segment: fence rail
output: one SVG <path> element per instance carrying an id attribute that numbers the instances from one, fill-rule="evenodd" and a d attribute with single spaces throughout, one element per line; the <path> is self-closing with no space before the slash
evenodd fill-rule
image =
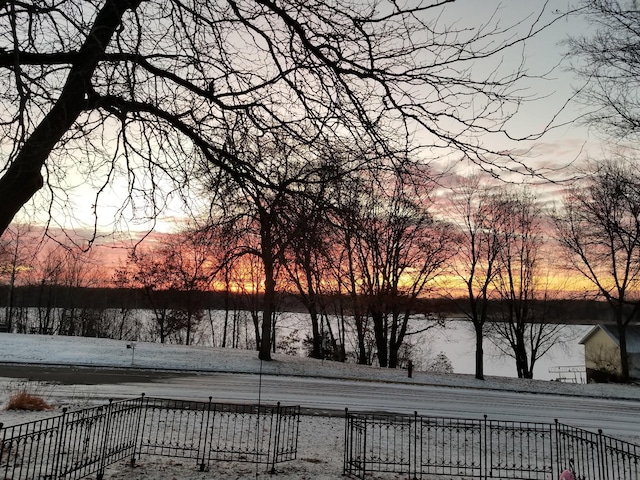
<path id="1" fill-rule="evenodd" d="M 601 429 L 596 433 L 556 422 L 557 440 L 557 449 L 562 457 L 572 459 L 576 470 L 580 475 L 578 480 L 587 479 L 618 480 L 640 480 L 640 446 L 626 442 L 604 435 Z"/>
<path id="2" fill-rule="evenodd" d="M 0 477 L 14 480 L 49 479 L 80 479 L 96 473 L 98 479 L 103 478 L 106 467 L 119 460 L 128 459 L 133 463 L 142 455 L 172 456 L 193 459 L 201 470 L 207 469 L 212 462 L 221 460 L 265 464 L 274 473 L 276 464 L 297 458 L 299 407 L 225 404 L 209 402 L 185 401 L 143 397 L 111 403 L 103 406 L 64 413 L 57 417 L 6 427 L 0 426 Z"/>
<path id="3" fill-rule="evenodd" d="M 269 465 L 275 472 L 275 464 L 295 459 L 297 451 L 299 412 L 299 407 L 252 405 L 241 405 L 217 403 L 145 398 L 143 402 L 143 432 L 139 441 L 139 454 L 155 455 L 196 459 L 202 471 L 213 461 L 231 461 L 257 463 Z"/>
<path id="4" fill-rule="evenodd" d="M 544 480 L 558 478 L 563 470 L 572 466 L 575 470 L 576 480 L 640 480 L 640 446 L 595 433 L 558 423 L 553 424 L 489 420 L 486 416 L 482 419 L 472 419 L 429 417 L 415 415 L 395 415 L 350 413 L 347 409 L 345 417 L 345 444 L 343 474 L 362 479 L 372 472 L 391 472 L 397 474 L 406 474 L 407 478 L 416 479 L 443 476 L 454 478 Z"/>
<path id="5" fill-rule="evenodd" d="M 129 459 L 133 465 L 142 454 L 191 459 L 202 472 L 216 461 L 248 462 L 265 465 L 273 474 L 277 464 L 295 459 L 297 454 L 300 414 L 300 407 L 229 404 L 143 397 L 98 407 L 63 413 L 57 417 L 6 427 L 0 426 L 0 477 L 14 480 L 41 479 L 79 479 L 94 474 L 101 480 L 107 466 L 119 460 Z M 575 470 L 577 480 L 640 480 L 640 446 L 557 422 L 553 424 L 473 419 L 432 417 L 413 415 L 363 414 L 346 411 L 343 474 L 363 479 L 371 472 L 387 472 L 416 479 L 444 476 L 455 478 L 545 480 L 558 478 L 562 470 L 571 465 Z"/>

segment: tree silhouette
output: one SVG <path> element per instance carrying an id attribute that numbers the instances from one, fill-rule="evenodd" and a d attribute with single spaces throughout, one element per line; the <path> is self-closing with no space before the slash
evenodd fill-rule
<path id="1" fill-rule="evenodd" d="M 525 41 L 541 32 L 560 17 L 547 21 L 544 10 L 506 26 L 494 15 L 470 28 L 444 19 L 453 17 L 454 1 L 432 1 L 419 3 L 283 0 L 67 0 L 30 2 L 7 0 L 0 3 L 0 80 L 5 87 L 0 94 L 3 162 L 0 183 L 0 233 L 6 229 L 14 215 L 46 184 L 44 210 L 75 214 L 69 193 L 75 183 L 91 189 L 96 197 L 85 206 L 96 215 L 102 200 L 113 187 L 123 200 L 119 212 L 155 218 L 171 193 L 186 199 L 194 179 L 194 162 L 202 160 L 242 181 L 269 185 L 270 179 L 225 149 L 228 123 L 236 114 L 245 117 L 259 134 L 279 127 L 301 143 L 348 141 L 352 145 L 365 145 L 390 159 L 405 154 L 411 139 L 420 139 L 412 148 L 430 148 L 429 158 L 460 154 L 486 168 L 532 169 L 480 139 L 490 137 L 513 138 L 506 126 L 527 96 L 519 85 L 530 80 L 520 53 Z M 508 53 L 517 60 L 511 65 L 504 61 Z"/>
<path id="2" fill-rule="evenodd" d="M 626 138 L 632 141 L 637 140 L 640 129 L 640 58 L 638 54 L 638 44 L 640 40 L 640 10 L 635 2 L 624 0 L 581 0 L 579 12 L 589 21 L 590 27 L 585 32 L 567 39 L 571 55 L 574 60 L 573 69 L 585 82 L 578 90 L 579 95 L 588 110 L 584 118 L 587 123 L 614 139 Z"/>
<path id="3" fill-rule="evenodd" d="M 636 316 L 640 303 L 638 297 L 640 285 L 640 178 L 637 171 L 635 159 L 620 159 L 596 162 L 583 181 L 573 186 L 566 196 L 562 208 L 556 215 L 555 222 L 560 243 L 566 253 L 571 266 L 594 286 L 599 296 L 603 297 L 610 307 L 619 337 L 621 376 L 623 381 L 629 381 L 630 375 L 626 333 L 627 327 Z"/>

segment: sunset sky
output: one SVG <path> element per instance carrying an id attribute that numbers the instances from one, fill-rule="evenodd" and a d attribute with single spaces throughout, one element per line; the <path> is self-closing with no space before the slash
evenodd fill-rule
<path id="1" fill-rule="evenodd" d="M 526 95 L 538 98 L 523 105 L 509 127 L 515 135 L 526 135 L 543 130 L 548 123 L 553 121 L 557 126 L 538 140 L 518 143 L 492 138 L 482 139 L 494 150 L 522 151 L 527 165 L 536 165 L 554 180 L 561 180 L 572 176 L 571 167 L 558 170 L 561 166 L 578 165 L 589 155 L 597 156 L 603 151 L 599 139 L 584 126 L 574 121 L 581 116 L 582 108 L 577 102 L 571 101 L 560 111 L 580 83 L 567 69 L 568 63 L 562 59 L 566 47 L 560 43 L 569 36 L 581 33 L 587 28 L 583 19 L 571 16 L 559 20 L 541 35 L 527 42 L 525 48 L 518 47 L 501 59 L 505 66 L 517 65 L 522 54 L 526 57 L 526 67 L 533 77 L 546 75 L 545 79 L 531 78 Z M 55 216 L 51 220 L 51 227 L 68 229 L 75 236 L 82 237 L 84 230 L 93 231 L 94 222 L 98 231 L 107 235 L 98 243 L 113 244 L 113 239 L 108 235 L 115 230 L 123 234 L 118 242 L 128 236 L 135 242 L 140 235 L 153 229 L 157 232 L 172 232 L 180 228 L 184 221 L 184 206 L 174 193 L 158 198 L 164 204 L 155 221 L 148 218 L 154 213 L 145 208 L 144 203 L 123 204 L 126 193 L 126 180 L 118 176 L 105 188 L 96 207 L 97 219 L 94 215 L 95 194 L 100 185 L 92 185 L 79 175 L 71 175 L 66 178 L 64 192 L 59 190 L 53 208 Z M 543 2 L 479 0 L 463 0 L 447 6 L 442 16 L 443 23 L 455 21 L 458 26 L 473 26 L 490 21 L 492 17 L 498 20 L 500 26 L 511 25 L 538 14 Z M 45 224 L 48 219 L 40 197 L 19 214 L 17 221 Z M 551 0 L 542 18 L 542 22 L 560 18 L 560 13 L 567 11 L 575 1 Z M 557 197 L 563 185 L 541 185 L 549 202 Z M 205 208 L 206 200 L 192 194 L 189 206 L 196 212 Z M 471 172 L 475 167 L 460 161 L 452 171 L 455 175 Z M 441 169 L 450 166 L 452 159 L 443 159 Z M 508 180 L 523 181 L 505 174 Z"/>

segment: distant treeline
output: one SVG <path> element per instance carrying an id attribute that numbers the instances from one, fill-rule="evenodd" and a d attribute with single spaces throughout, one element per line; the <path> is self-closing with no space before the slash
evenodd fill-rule
<path id="1" fill-rule="evenodd" d="M 69 287 L 61 286 L 45 286 L 31 285 L 27 286 L 14 287 L 11 304 L 15 307 L 41 307 L 99 309 L 148 309 L 154 307 L 143 289 Z M 192 304 L 196 303 L 201 309 L 224 309 L 227 304 L 235 304 L 234 300 L 239 300 L 244 295 L 211 291 L 189 291 L 166 290 L 153 292 L 154 303 L 173 308 L 178 308 L 188 302 Z M 0 288 L 0 307 L 6 307 L 9 302 L 9 287 L 3 284 Z"/>
<path id="2" fill-rule="evenodd" d="M 148 297 L 142 289 L 96 288 L 73 288 L 61 286 L 45 286 L 32 285 L 14 287 L 11 302 L 12 307 L 33 307 L 101 309 L 149 309 L 153 307 Z M 533 301 L 531 307 L 545 312 L 545 321 L 554 323 L 589 324 L 610 321 L 610 312 L 605 301 L 565 299 L 561 300 Z M 254 294 L 249 302 L 246 293 L 207 291 L 191 292 L 166 290 L 154 292 L 154 301 L 173 308 L 179 308 L 187 303 L 196 304 L 202 309 L 223 310 L 227 308 L 240 308 L 244 305 L 252 304 L 261 297 Z M 461 312 L 466 306 L 465 299 L 439 297 L 419 300 L 416 306 L 416 314 L 451 316 L 462 316 Z M 283 295 L 280 302 L 280 311 L 304 312 L 305 308 L 295 295 Z M 9 305 L 9 286 L 0 285 L 0 308 Z M 332 305 L 338 305 L 338 298 L 325 297 L 323 302 L 327 313 L 331 314 Z M 492 311 L 500 311 L 499 301 L 494 301 Z"/>

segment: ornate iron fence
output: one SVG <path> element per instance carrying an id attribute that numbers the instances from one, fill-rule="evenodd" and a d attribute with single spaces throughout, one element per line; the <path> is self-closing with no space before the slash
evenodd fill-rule
<path id="1" fill-rule="evenodd" d="M 608 480 L 640 480 L 640 446 L 626 442 L 604 435 L 601 429 L 596 433 L 556 422 L 557 442 L 557 449 L 561 458 L 571 459 L 576 473 L 576 480 L 589 480 L 593 479 Z"/>
<path id="2" fill-rule="evenodd" d="M 107 406 L 103 406 L 70 412 L 63 410 L 63 414 L 57 417 L 6 427 L 0 426 L 0 477 L 16 480 L 41 478 L 46 479 L 78 479 L 96 473 L 99 479 L 107 465 L 130 456 L 135 450 L 138 419 L 140 415 L 141 398 L 116 402 L 110 402 Z"/>
<path id="3" fill-rule="evenodd" d="M 176 456 L 195 460 L 200 470 L 208 469 L 211 462 L 223 460 L 264 464 L 274 473 L 276 464 L 296 458 L 300 407 L 241 405 L 186 401 L 143 397 L 111 403 L 104 406 L 63 413 L 57 417 L 5 427 L 0 423 L 0 477 L 14 480 L 49 479 L 79 479 L 95 473 L 99 480 L 103 478 L 106 466 L 127 458 L 133 463 L 142 455 Z"/>
<path id="4" fill-rule="evenodd" d="M 435 475 L 456 478 L 544 480 L 558 478 L 563 470 L 572 466 L 575 470 L 577 480 L 640 480 L 640 446 L 558 423 L 553 424 L 505 421 L 471 419 L 428 417 L 413 415 L 381 415 L 352 413 L 347 411 L 345 423 L 345 444 L 343 474 L 362 479 L 372 472 L 390 472 L 407 475 L 411 479 L 430 478 Z"/>
<path id="5" fill-rule="evenodd" d="M 143 403 L 143 427 L 138 444 L 138 455 L 144 454 L 187 458 L 196 460 L 201 471 L 206 470 L 212 461 L 232 461 L 265 464 L 271 466 L 271 471 L 275 473 L 275 464 L 295 459 L 297 451 L 299 414 L 299 406 L 294 407 L 255 405 L 242 405 L 149 398 L 144 398 Z"/>

